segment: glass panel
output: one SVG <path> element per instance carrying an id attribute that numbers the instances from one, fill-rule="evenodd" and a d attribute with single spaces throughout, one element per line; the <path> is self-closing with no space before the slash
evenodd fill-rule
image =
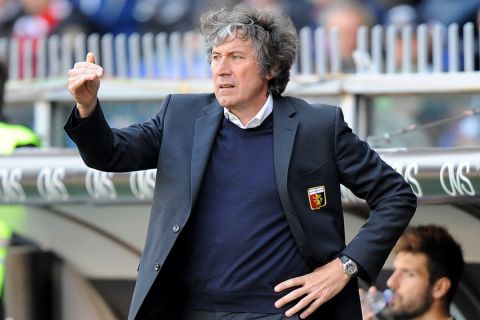
<path id="1" fill-rule="evenodd" d="M 480 115 L 467 116 L 474 108 L 478 109 L 480 94 L 436 94 L 434 95 L 415 95 L 377 96 L 367 98 L 367 108 L 369 117 L 368 134 L 368 142 L 375 147 L 447 147 L 480 146 Z"/>
<path id="2" fill-rule="evenodd" d="M 33 113 L 33 103 L 17 103 L 13 104 L 8 104 L 4 105 L 3 113 L 9 123 L 15 124 L 19 124 L 24 125 L 30 128 L 33 128 L 33 118 L 34 120 Z"/>

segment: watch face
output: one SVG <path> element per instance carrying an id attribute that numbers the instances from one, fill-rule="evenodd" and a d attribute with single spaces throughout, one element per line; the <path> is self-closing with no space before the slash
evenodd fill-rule
<path id="1" fill-rule="evenodd" d="M 345 264 L 345 271 L 348 275 L 352 276 L 356 274 L 357 272 L 357 268 L 355 264 L 351 261 L 350 261 L 346 263 Z"/>

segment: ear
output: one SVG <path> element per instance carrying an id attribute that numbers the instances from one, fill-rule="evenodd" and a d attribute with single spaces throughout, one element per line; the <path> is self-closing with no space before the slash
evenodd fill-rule
<path id="1" fill-rule="evenodd" d="M 268 82 L 269 81 L 278 75 L 278 73 L 279 73 L 277 69 L 272 69 L 274 70 L 270 70 L 265 76 L 265 78 Z"/>
<path id="2" fill-rule="evenodd" d="M 432 294 L 435 299 L 440 299 L 444 298 L 450 289 L 451 287 L 451 281 L 450 279 L 446 277 L 442 277 L 442 278 L 437 279 L 434 284 L 432 290 Z"/>

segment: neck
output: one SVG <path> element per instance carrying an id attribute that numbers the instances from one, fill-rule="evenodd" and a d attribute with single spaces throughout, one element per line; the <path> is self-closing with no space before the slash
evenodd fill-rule
<path id="1" fill-rule="evenodd" d="M 237 117 L 244 126 L 248 124 L 257 114 L 264 106 L 268 99 L 269 94 L 268 90 L 265 95 L 265 97 L 258 101 L 257 105 L 255 107 L 249 108 L 228 108 L 229 111 Z"/>
<path id="2" fill-rule="evenodd" d="M 430 309 L 424 314 L 414 319 L 415 320 L 451 320 L 452 318 L 452 316 L 447 312 L 443 310 L 435 309 Z"/>

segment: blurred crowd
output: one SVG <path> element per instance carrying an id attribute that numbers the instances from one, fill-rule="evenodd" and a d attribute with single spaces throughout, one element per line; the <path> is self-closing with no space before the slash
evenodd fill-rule
<path id="1" fill-rule="evenodd" d="M 324 26 L 336 25 L 340 28 L 355 28 L 360 25 L 417 23 L 437 21 L 446 24 L 456 22 L 461 25 L 469 21 L 476 21 L 480 0 L 463 0 L 461 5 L 455 0 L 296 0 L 127 0 L 0 0 L 0 37 L 10 36 L 21 37 L 35 37 L 56 33 L 77 32 L 105 34 L 159 32 L 185 31 L 196 29 L 200 14 L 213 7 L 230 7 L 242 2 L 256 6 L 269 7 L 275 10 L 280 10 L 292 17 L 296 27 L 326 25 Z"/>

